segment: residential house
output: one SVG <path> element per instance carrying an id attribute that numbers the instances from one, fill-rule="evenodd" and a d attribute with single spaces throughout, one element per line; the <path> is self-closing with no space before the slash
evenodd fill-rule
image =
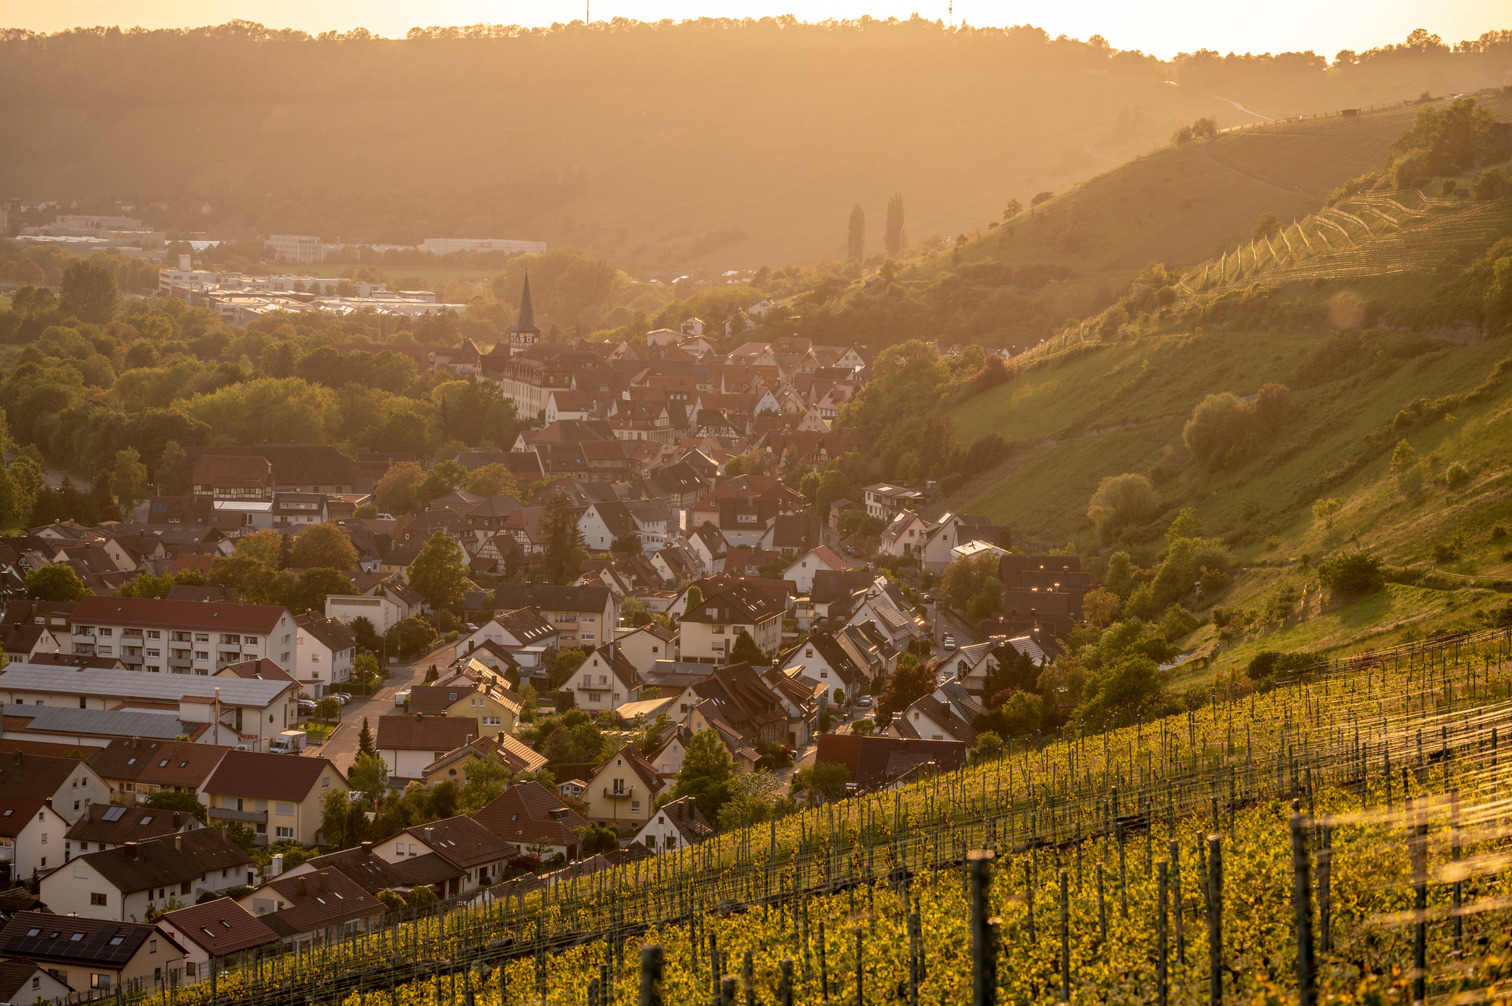
<path id="1" fill-rule="evenodd" d="M 892 719 L 887 731 L 890 736 L 908 739 L 919 739 L 939 741 L 957 740 L 969 747 L 975 743 L 977 732 L 970 724 L 971 709 L 938 694 L 931 694 L 920 697 Z M 980 704 L 972 703 L 977 711 L 982 710 Z"/>
<path id="2" fill-rule="evenodd" d="M 741 631 L 747 632 L 760 649 L 773 654 L 781 647 L 782 621 L 787 605 L 748 583 L 737 582 L 728 588 L 706 596 L 699 605 L 683 612 L 680 623 L 680 654 L 682 660 L 726 664 Z"/>
<path id="3" fill-rule="evenodd" d="M 85 655 L 118 656 L 131 670 L 207 675 L 233 662 L 267 656 L 287 667 L 293 666 L 297 652 L 295 618 L 283 606 L 189 602 L 163 599 L 91 596 L 81 600 L 70 617 L 72 653 Z"/>
<path id="4" fill-rule="evenodd" d="M 895 557 L 919 557 L 932 533 L 937 530 L 937 525 L 924 519 L 910 509 L 904 508 L 893 514 L 881 536 L 879 550 L 884 555 Z"/>
<path id="5" fill-rule="evenodd" d="M 575 698 L 575 707 L 591 713 L 616 709 L 623 705 L 637 700 L 643 683 L 636 666 L 627 659 L 615 643 L 607 643 L 594 650 L 575 672 L 571 684 Z"/>
<path id="6" fill-rule="evenodd" d="M 326 522 L 330 517 L 328 496 L 323 493 L 275 492 L 272 499 L 271 515 L 273 527 L 286 533 L 305 527 Z"/>
<path id="7" fill-rule="evenodd" d="M 588 809 L 588 820 L 624 826 L 642 825 L 651 818 L 655 799 L 669 784 L 661 778 L 633 744 L 627 744 L 593 770 L 583 797 Z"/>
<path id="8" fill-rule="evenodd" d="M 67 999 L 76 991 L 60 980 L 35 960 L 28 958 L 0 960 L 0 1004 L 25 1004 Z"/>
<path id="9" fill-rule="evenodd" d="M 364 842 L 359 846 L 312 858 L 285 871 L 281 876 L 292 877 L 317 873 L 326 869 L 337 870 L 370 894 L 376 896 L 385 890 L 392 890 L 407 897 L 420 887 L 428 887 L 439 897 L 444 896 L 454 880 L 460 880 L 461 872 L 433 853 L 411 857 L 392 863 L 375 855 L 372 842 Z"/>
<path id="10" fill-rule="evenodd" d="M 635 834 L 632 841 L 656 852 L 670 852 L 696 845 L 715 835 L 715 829 L 696 807 L 693 797 L 687 796 L 667 803 Z"/>
<path id="11" fill-rule="evenodd" d="M 0 958 L 32 961 L 59 982 L 84 996 L 103 997 L 122 987 L 141 990 L 149 994 L 162 991 L 177 971 L 181 973 L 185 952 L 178 943 L 155 925 L 82 917 L 72 917 L 36 911 L 18 911 L 0 929 Z"/>
<path id="12" fill-rule="evenodd" d="M 151 794 L 164 790 L 180 790 L 202 795 L 206 784 L 227 752 L 234 750 L 228 746 L 164 740 L 148 740 L 133 737 L 115 739 L 90 759 L 91 768 L 109 785 L 111 802 L 133 807 Z"/>
<path id="13" fill-rule="evenodd" d="M 692 686 L 685 692 L 682 700 L 695 705 L 688 722 L 696 732 L 699 728 L 701 704 L 712 703 L 722 720 L 736 730 L 741 740 L 753 746 L 758 742 L 782 745 L 790 743 L 789 715 L 775 689 L 749 663 L 738 663 L 717 668 L 706 680 Z"/>
<path id="14" fill-rule="evenodd" d="M 965 765 L 968 746 L 957 740 L 908 739 L 877 736 L 859 736 L 852 734 L 827 734 L 819 736 L 815 763 L 838 763 L 846 768 L 854 785 L 863 793 L 886 790 L 928 771 L 952 771 Z"/>
<path id="15" fill-rule="evenodd" d="M 382 929 L 385 909 L 383 904 L 339 870 L 328 868 L 304 874 L 277 876 L 240 898 L 238 904 L 262 922 L 284 942 L 296 949 L 336 943 L 361 933 Z"/>
<path id="16" fill-rule="evenodd" d="M 143 842 L 131 842 L 114 849 L 76 856 L 66 865 L 41 879 L 39 894 L 52 910 L 58 913 L 124 921 L 147 919 L 150 912 L 194 904 L 206 891 L 218 896 L 230 888 L 255 883 L 256 869 L 250 856 L 216 828 L 204 828 Z"/>
<path id="17" fill-rule="evenodd" d="M 38 802 L 48 805 L 69 825 L 78 820 L 92 803 L 109 804 L 111 797 L 109 786 L 88 764 L 75 758 L 30 754 L 18 749 L 0 755 L 0 798 Z M 61 861 L 65 853 L 60 849 L 52 863 L 53 868 Z M 63 841 L 57 837 L 44 844 Z"/>
<path id="18" fill-rule="evenodd" d="M 534 606 L 496 612 L 491 619 L 469 634 L 459 639 L 456 648 L 459 658 L 473 655 L 487 643 L 493 643 L 502 648 L 510 659 L 522 668 L 540 667 L 559 646 L 560 632 Z M 484 656 L 478 654 L 478 658 L 493 666 Z"/>
<path id="19" fill-rule="evenodd" d="M 618 633 L 615 642 L 621 655 L 642 674 L 651 669 L 658 660 L 677 659 L 678 637 L 677 632 L 654 621 L 640 627 Z"/>
<path id="20" fill-rule="evenodd" d="M 837 573 L 850 572 L 854 567 L 827 546 L 818 546 L 797 557 L 784 571 L 783 578 L 793 582 L 800 595 L 810 595 L 813 590 L 815 573 L 820 570 L 827 570 Z"/>
<path id="21" fill-rule="evenodd" d="M 210 967 L 233 967 L 248 952 L 275 942 L 280 938 L 263 920 L 251 914 L 239 903 L 227 897 L 167 912 L 157 919 L 157 927 L 185 950 L 183 974 L 185 984 L 207 979 Z"/>
<path id="22" fill-rule="evenodd" d="M 366 620 L 380 636 L 400 620 L 422 614 L 423 602 L 418 593 L 399 577 L 391 575 L 379 580 L 365 591 L 352 595 L 331 594 L 326 596 L 325 615 L 353 626 L 359 618 Z"/>
<path id="23" fill-rule="evenodd" d="M 547 584 L 500 583 L 495 591 L 496 610 L 509 611 L 534 606 L 540 614 L 559 634 L 558 645 L 564 648 L 593 648 L 610 639 L 619 619 L 619 602 L 606 586 L 566 586 Z"/>
<path id="24" fill-rule="evenodd" d="M 512 786 L 473 816 L 474 820 L 501 838 L 526 850 L 543 846 L 548 855 L 562 855 L 567 862 L 577 858 L 581 832 L 589 826 L 588 821 L 563 803 L 562 796 L 537 782 L 529 782 Z"/>
<path id="25" fill-rule="evenodd" d="M 508 860 L 520 853 L 520 846 L 502 838 L 492 830 L 470 817 L 456 816 L 409 828 L 390 838 L 374 844 L 374 855 L 393 863 L 433 853 L 461 872 L 461 876 L 453 879 L 443 894 L 447 897 L 465 897 L 498 882 Z"/>
<path id="26" fill-rule="evenodd" d="M 984 700 L 991 697 L 987 694 L 987 682 L 989 674 L 997 667 L 1010 665 L 1025 656 L 1037 666 L 1045 666 L 1051 662 L 1051 657 L 1039 640 L 1030 634 L 1011 638 L 991 637 L 987 642 L 963 648 L 975 651 L 982 646 L 990 647 L 986 655 L 980 655 L 968 665 L 957 661 L 950 662 L 955 671 L 956 678 L 972 696 Z M 938 680 L 944 682 L 950 680 L 947 676 L 950 667 L 943 666 Z"/>
<path id="27" fill-rule="evenodd" d="M 69 824 L 44 801 L 0 797 L 0 871 L 7 886 L 34 880 L 43 871 L 58 868 L 68 857 L 66 834 Z"/>
<path id="28" fill-rule="evenodd" d="M 123 847 L 129 843 L 138 844 L 200 829 L 205 826 L 195 817 L 188 813 L 136 806 L 106 805 L 90 805 L 85 815 L 68 827 L 65 833 L 65 858 Z"/>
<path id="29" fill-rule="evenodd" d="M 889 523 L 903 509 L 914 508 L 928 500 L 924 493 L 894 484 L 878 483 L 864 488 L 864 501 L 867 514 Z"/>
<path id="30" fill-rule="evenodd" d="M 252 827 L 259 846 L 287 838 L 308 846 L 319 845 L 323 794 L 333 789 L 344 792 L 349 789 L 345 778 L 328 759 L 317 756 L 294 757 L 236 750 L 227 753 L 205 786 L 202 799 L 207 803 L 211 823 L 234 821 Z"/>
<path id="31" fill-rule="evenodd" d="M 358 641 L 355 631 L 344 622 L 312 611 L 299 616 L 296 620 L 297 628 L 297 677 L 306 695 L 317 700 L 350 679 Z"/>
<path id="32" fill-rule="evenodd" d="M 334 495 L 343 495 L 371 488 L 363 485 L 364 478 L 358 464 L 331 445 L 265 443 L 246 446 L 186 447 L 190 463 L 197 469 L 199 460 L 204 457 L 266 459 L 272 470 L 271 490 L 278 492 L 324 493 Z"/>
<path id="33" fill-rule="evenodd" d="M 422 778 L 427 785 L 447 780 L 462 785 L 466 783 L 469 772 L 473 766 L 483 762 L 498 764 L 513 774 L 535 772 L 546 766 L 548 759 L 517 738 L 502 731 L 492 735 L 479 737 L 465 745 L 448 752 L 425 768 Z"/>
<path id="34" fill-rule="evenodd" d="M 474 737 L 501 731 L 513 733 L 518 725 L 522 704 L 520 696 L 505 685 L 489 685 L 461 675 L 447 682 L 429 686 L 411 686 L 408 712 L 429 717 L 448 717 L 468 719 L 474 723 Z"/>
<path id="35" fill-rule="evenodd" d="M 470 743 L 480 735 L 478 721 L 469 717 L 458 718 L 399 714 L 378 717 L 374 748 L 386 763 L 390 779 L 416 780 L 422 778 L 427 768 L 451 751 Z"/>

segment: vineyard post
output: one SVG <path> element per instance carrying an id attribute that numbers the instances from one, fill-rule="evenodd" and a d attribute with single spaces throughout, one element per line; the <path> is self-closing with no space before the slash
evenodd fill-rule
<path id="1" fill-rule="evenodd" d="M 735 990 L 736 980 L 734 976 L 727 975 L 722 978 L 722 991 L 720 997 L 721 1006 L 735 1006 Z"/>
<path id="2" fill-rule="evenodd" d="M 826 936 L 825 922 L 821 919 L 818 924 L 818 951 L 821 988 L 821 996 L 823 1001 L 828 1002 L 828 982 Z M 749 960 L 749 951 L 747 959 Z"/>
<path id="3" fill-rule="evenodd" d="M 855 961 L 856 1006 L 864 1006 L 864 941 L 865 937 L 863 928 L 858 925 L 855 931 L 856 942 Z"/>
<path id="4" fill-rule="evenodd" d="M 1453 925 L 1453 945 L 1457 954 L 1461 951 L 1463 932 L 1462 907 L 1462 881 L 1457 874 L 1452 886 L 1454 918 Z M 1459 792 L 1456 788 L 1450 791 L 1451 809 L 1451 857 L 1457 863 L 1461 858 L 1461 840 Z"/>
<path id="5" fill-rule="evenodd" d="M 1107 920 L 1105 894 L 1104 871 L 1104 866 L 1100 862 L 1097 867 L 1097 880 L 1099 923 L 1099 943 L 1105 943 L 1107 938 Z"/>
<path id="6" fill-rule="evenodd" d="M 1221 1006 L 1222 1000 L 1223 957 L 1222 952 L 1222 878 L 1221 839 L 1217 834 L 1208 836 L 1207 916 L 1210 976 L 1210 1006 Z"/>
<path id="7" fill-rule="evenodd" d="M 1025 897 L 1026 907 L 1027 941 L 1032 946 L 1036 941 L 1034 898 L 1035 885 L 1031 873 L 1029 865 L 1025 863 Z M 973 864 L 973 880 L 975 881 L 975 868 Z"/>
<path id="8" fill-rule="evenodd" d="M 612 992 L 612 984 L 609 965 L 605 964 L 600 966 L 599 972 L 600 1006 L 612 1006 L 613 999 Z"/>
<path id="9" fill-rule="evenodd" d="M 1407 801 L 1407 815 L 1411 837 L 1410 847 L 1414 885 L 1414 969 L 1413 994 L 1415 1002 L 1423 1002 L 1425 993 L 1426 951 L 1427 872 L 1427 828 L 1421 808 L 1414 816 L 1414 801 Z"/>
<path id="10" fill-rule="evenodd" d="M 1293 810 L 1289 821 L 1293 872 L 1293 901 L 1297 950 L 1296 967 L 1300 1006 L 1314 1006 L 1315 1000 L 1313 953 L 1311 875 L 1306 833 L 1299 800 L 1294 799 L 1292 803 Z"/>
<path id="11" fill-rule="evenodd" d="M 993 853 L 988 849 L 969 852 L 972 879 L 971 902 L 972 962 L 973 968 L 973 1006 L 991 1006 L 995 1003 L 996 983 L 996 958 L 995 929 L 999 921 L 988 916 Z M 1032 888 L 1030 894 L 1030 926 L 1032 942 Z M 862 1003 L 858 986 L 857 1006 Z"/>
<path id="12" fill-rule="evenodd" d="M 1317 852 L 1318 886 L 1319 898 L 1319 953 L 1325 955 L 1331 952 L 1331 852 L 1332 826 L 1323 825 L 1320 832 L 1320 846 Z"/>
<path id="13" fill-rule="evenodd" d="M 1179 843 L 1173 836 L 1168 843 L 1168 851 L 1171 871 L 1172 897 L 1174 909 L 1174 925 L 1177 949 L 1177 958 L 1184 967 L 1186 963 L 1186 948 L 1183 919 Z"/>
<path id="14" fill-rule="evenodd" d="M 1128 919 L 1128 912 L 1126 878 L 1126 851 L 1124 831 L 1121 822 L 1114 821 L 1118 842 L 1120 901 L 1120 913 L 1122 918 Z"/>
<path id="15" fill-rule="evenodd" d="M 793 962 L 791 958 L 784 958 L 781 963 L 781 976 L 779 988 L 779 1001 L 782 1006 L 793 1006 Z"/>
<path id="16" fill-rule="evenodd" d="M 1061 967 L 1061 984 L 1062 1002 L 1069 1003 L 1070 999 L 1069 976 L 1069 908 L 1067 871 L 1062 868 L 1059 872 Z"/>
<path id="17" fill-rule="evenodd" d="M 662 1006 L 661 983 L 663 968 L 663 951 L 661 947 L 653 944 L 644 947 L 641 954 L 639 1006 Z M 501 994 L 503 987 L 503 980 L 501 975 Z"/>
<path id="18" fill-rule="evenodd" d="M 1157 918 L 1157 949 L 1156 968 L 1157 1006 L 1168 1006 L 1169 999 L 1168 976 L 1168 897 L 1169 863 L 1163 859 L 1158 865 L 1157 892 L 1158 901 Z"/>

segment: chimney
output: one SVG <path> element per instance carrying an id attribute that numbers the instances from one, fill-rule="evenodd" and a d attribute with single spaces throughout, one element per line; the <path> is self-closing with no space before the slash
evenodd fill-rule
<path id="1" fill-rule="evenodd" d="M 298 878 L 297 885 L 297 894 L 302 897 L 307 894 L 307 886 L 306 877 L 302 875 Z"/>
<path id="2" fill-rule="evenodd" d="M 370 854 L 374 844 L 372 841 L 364 841 L 360 843 L 360 847 L 364 854 Z"/>
<path id="3" fill-rule="evenodd" d="M 182 852 L 182 835 L 176 833 L 173 837 L 174 846 L 175 852 Z"/>
<path id="4" fill-rule="evenodd" d="M 174 812 L 172 819 L 172 823 L 175 829 L 179 828 L 181 825 L 181 812 Z"/>
<path id="5" fill-rule="evenodd" d="M 431 827 L 425 827 L 423 830 L 423 837 L 426 844 L 430 846 L 433 842 L 434 829 Z"/>
<path id="6" fill-rule="evenodd" d="M 323 870 L 315 875 L 318 877 L 318 890 L 323 891 L 327 889 L 328 876 Z"/>
<path id="7" fill-rule="evenodd" d="M 284 865 L 284 855 L 281 853 L 274 853 L 271 858 L 269 872 L 271 877 L 275 877 L 282 874 Z M 301 885 L 304 883 L 301 879 Z"/>
<path id="8" fill-rule="evenodd" d="M 128 841 L 123 844 L 126 850 L 126 859 L 135 861 L 138 857 L 137 846 L 139 844 L 135 841 Z"/>

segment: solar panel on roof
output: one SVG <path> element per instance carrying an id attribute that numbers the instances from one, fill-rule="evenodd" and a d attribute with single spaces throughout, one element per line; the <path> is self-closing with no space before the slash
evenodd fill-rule
<path id="1" fill-rule="evenodd" d="M 120 806 L 112 806 L 104 813 L 103 820 L 108 821 L 115 821 L 120 819 L 124 814 L 125 808 Z"/>

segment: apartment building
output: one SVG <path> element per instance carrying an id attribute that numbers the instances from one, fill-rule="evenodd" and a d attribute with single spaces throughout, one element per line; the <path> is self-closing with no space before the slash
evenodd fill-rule
<path id="1" fill-rule="evenodd" d="M 81 600 L 69 619 L 71 652 L 78 655 L 120 658 L 129 670 L 188 675 L 210 675 L 231 663 L 268 657 L 285 667 L 293 666 L 297 653 L 297 627 L 294 617 L 282 606 L 195 602 L 163 599 L 92 596 Z"/>

